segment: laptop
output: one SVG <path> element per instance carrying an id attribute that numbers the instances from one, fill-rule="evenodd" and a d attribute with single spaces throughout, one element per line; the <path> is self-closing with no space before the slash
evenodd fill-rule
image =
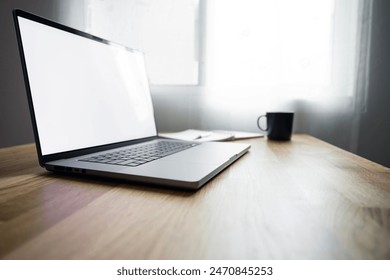
<path id="1" fill-rule="evenodd" d="M 30 111 L 39 161 L 40 165 L 50 171 L 100 176 L 189 189 L 198 189 L 249 150 L 249 144 L 217 142 L 200 143 L 167 139 L 158 136 L 143 53 L 21 10 L 14 10 L 13 13 Z"/>

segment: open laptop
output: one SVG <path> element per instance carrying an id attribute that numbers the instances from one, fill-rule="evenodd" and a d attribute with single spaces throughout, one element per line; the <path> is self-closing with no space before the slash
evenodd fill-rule
<path id="1" fill-rule="evenodd" d="M 20 10 L 14 10 L 13 13 L 35 138 L 40 165 L 51 171 L 103 176 L 141 182 L 193 189 L 200 187 L 249 150 L 250 145 L 237 143 L 224 143 L 218 142 L 200 143 L 170 140 L 158 137 L 144 59 L 142 52 L 131 49 Z"/>

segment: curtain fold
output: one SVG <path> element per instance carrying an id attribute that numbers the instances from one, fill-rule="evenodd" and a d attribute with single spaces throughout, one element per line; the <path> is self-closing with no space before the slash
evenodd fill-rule
<path id="1" fill-rule="evenodd" d="M 359 4 L 358 33 L 358 39 L 356 61 L 355 86 L 354 91 L 354 116 L 352 124 L 350 150 L 355 153 L 358 151 L 361 115 L 367 112 L 367 103 L 369 82 L 370 60 L 371 29 L 373 0 L 360 0 Z"/>

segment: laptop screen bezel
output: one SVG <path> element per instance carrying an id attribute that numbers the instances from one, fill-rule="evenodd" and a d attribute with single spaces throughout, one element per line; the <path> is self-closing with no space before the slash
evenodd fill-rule
<path id="1" fill-rule="evenodd" d="M 30 85 L 24 53 L 18 18 L 21 17 L 39 23 L 86 38 L 108 45 L 114 45 L 125 49 L 129 51 L 135 51 L 132 49 L 127 47 L 99 37 L 90 34 L 64 25 L 22 10 L 16 9 L 13 12 L 14 21 L 23 73 L 26 90 L 34 135 L 39 162 L 40 166 L 45 166 L 45 163 L 56 160 L 74 157 L 120 147 L 139 143 L 152 140 L 158 138 L 156 121 L 155 123 L 154 121 L 156 134 L 154 136 L 124 141 L 102 145 L 74 150 L 51 154 L 43 155 L 42 152 L 38 130 L 35 114 L 32 97 Z M 155 114 L 154 110 L 152 114 Z"/>

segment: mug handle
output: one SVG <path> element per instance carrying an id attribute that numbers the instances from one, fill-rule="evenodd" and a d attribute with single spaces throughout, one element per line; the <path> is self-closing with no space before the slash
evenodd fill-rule
<path id="1" fill-rule="evenodd" d="M 260 124 L 260 119 L 264 117 L 266 117 L 266 115 L 262 115 L 258 117 L 257 121 L 257 125 L 259 129 L 263 131 L 267 131 L 268 129 L 268 127 L 265 129 L 262 128 Z"/>

